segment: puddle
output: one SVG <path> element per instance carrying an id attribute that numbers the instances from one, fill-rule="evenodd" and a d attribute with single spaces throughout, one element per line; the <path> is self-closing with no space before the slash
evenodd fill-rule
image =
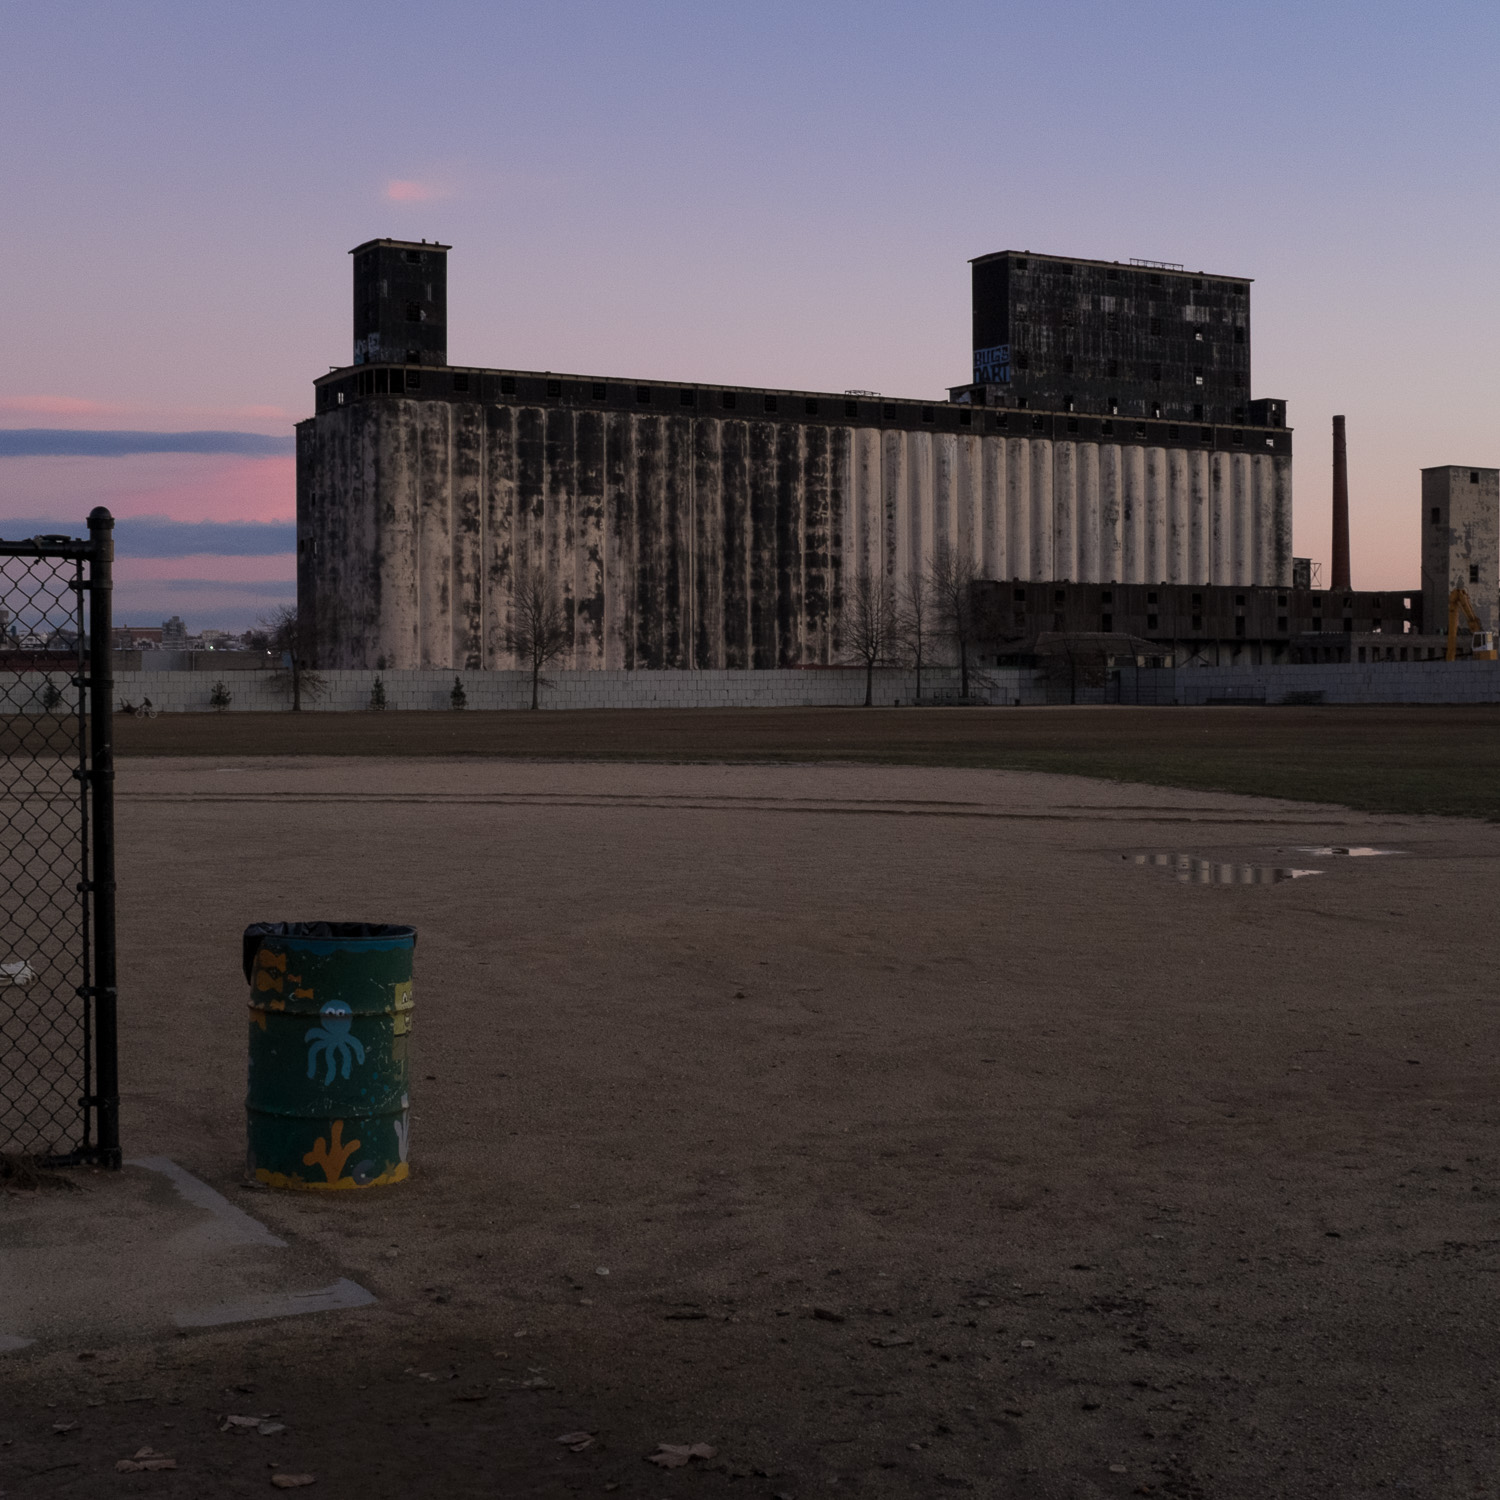
<path id="1" fill-rule="evenodd" d="M 1393 855 L 1399 855 L 1408 852 L 1392 849 L 1384 849 L 1365 846 L 1298 846 L 1294 851 L 1322 858 L 1341 856 L 1357 858 Z"/>
<path id="2" fill-rule="evenodd" d="M 1136 854 L 1132 859 L 1136 865 L 1151 866 L 1171 871 L 1180 883 L 1228 885 L 1268 885 L 1321 874 L 1319 870 L 1240 863 L 1221 862 L 1184 854 L 1170 853 Z"/>

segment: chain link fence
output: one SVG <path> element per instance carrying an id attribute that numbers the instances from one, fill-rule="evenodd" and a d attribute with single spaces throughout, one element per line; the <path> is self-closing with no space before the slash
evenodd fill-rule
<path id="1" fill-rule="evenodd" d="M 109 601 L 112 521 L 105 511 L 90 516 L 90 540 L 59 536 L 0 543 L 0 1150 L 52 1162 L 93 1161 L 119 1163 L 115 1061 L 112 772 Z"/>

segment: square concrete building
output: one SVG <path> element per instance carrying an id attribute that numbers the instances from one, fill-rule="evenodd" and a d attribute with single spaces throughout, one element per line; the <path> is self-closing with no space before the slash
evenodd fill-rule
<path id="1" fill-rule="evenodd" d="M 1432 632 L 1446 632 L 1450 592 L 1457 587 L 1465 588 L 1486 629 L 1495 629 L 1500 611 L 1500 469 L 1441 466 L 1422 469 L 1422 580 L 1425 630 Z"/>

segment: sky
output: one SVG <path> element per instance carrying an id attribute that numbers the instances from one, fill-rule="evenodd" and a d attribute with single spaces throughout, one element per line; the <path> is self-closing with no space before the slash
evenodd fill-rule
<path id="1" fill-rule="evenodd" d="M 969 377 L 969 258 L 1004 247 L 1104 259 L 1151 258 L 1253 279 L 1253 395 L 1286 398 L 1295 437 L 1296 552 L 1328 564 L 1331 415 L 1347 415 L 1354 585 L 1387 590 L 1418 585 L 1420 467 L 1500 465 L 1493 401 L 1500 375 L 1498 5 L 1478 4 L 962 3 L 780 3 L 482 3 L 31 4 L 0 0 L 0 276 L 0 536 L 33 519 L 75 524 L 98 503 L 139 524 L 119 567 L 116 620 L 240 629 L 294 596 L 292 424 L 311 413 L 312 378 L 351 359 L 350 247 L 377 236 L 449 243 L 449 354 L 454 363 L 934 398 Z"/>

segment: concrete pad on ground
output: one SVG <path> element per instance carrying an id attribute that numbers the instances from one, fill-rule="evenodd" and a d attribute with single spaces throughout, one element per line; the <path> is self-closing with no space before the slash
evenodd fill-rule
<path id="1" fill-rule="evenodd" d="M 91 1347 L 160 1336 L 169 1332 L 369 1305 L 375 1299 L 315 1251 L 290 1245 L 234 1203 L 165 1157 L 151 1157 L 131 1161 L 119 1172 L 69 1173 L 77 1188 L 12 1195 L 0 1202 L 0 1354 L 30 1347 Z"/>

